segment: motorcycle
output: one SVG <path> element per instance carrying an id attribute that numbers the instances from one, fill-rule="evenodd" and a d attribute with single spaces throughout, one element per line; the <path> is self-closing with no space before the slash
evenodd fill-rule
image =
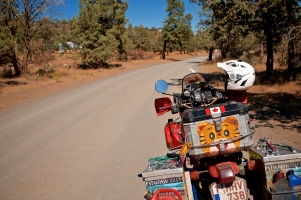
<path id="1" fill-rule="evenodd" d="M 254 142 L 252 137 L 256 130 L 248 114 L 246 90 L 234 91 L 235 87 L 234 83 L 238 83 L 242 76 L 219 63 L 222 68 L 226 68 L 232 75 L 231 95 L 219 91 L 211 85 L 203 74 L 190 69 L 191 73 L 183 77 L 181 81 L 181 93 L 168 94 L 168 83 L 164 80 L 158 80 L 155 84 L 156 92 L 173 97 L 173 101 L 168 97 L 156 98 L 154 103 L 157 117 L 169 112 L 180 115 L 175 119 L 170 118 L 164 127 L 166 146 L 169 152 L 165 155 L 148 159 L 148 165 L 141 175 L 146 185 L 146 192 L 144 198 L 150 200 L 180 200 L 184 199 L 195 200 L 211 199 L 216 200 L 253 200 L 253 193 L 257 199 L 277 199 L 283 195 L 294 194 L 293 191 L 286 192 L 274 192 L 278 188 L 283 188 L 278 181 L 272 183 L 271 188 L 266 189 L 272 173 L 279 177 L 278 169 L 271 161 L 276 161 L 290 158 L 288 166 L 301 166 L 301 152 L 295 150 L 294 155 L 290 152 L 283 152 L 283 155 L 273 153 L 267 154 L 266 149 L 258 146 L 253 147 Z M 294 176 L 294 187 L 301 183 L 301 178 Z M 271 140 L 265 140 L 267 145 L 271 146 Z M 284 187 L 289 188 L 290 184 L 287 180 Z M 295 162 L 296 158 L 300 159 L 300 162 Z M 239 99 L 234 95 L 235 93 L 239 95 Z M 288 167 L 287 171 L 293 169 Z"/>
<path id="2" fill-rule="evenodd" d="M 177 120 L 169 119 L 164 128 L 166 143 L 167 148 L 171 151 L 166 157 L 156 161 L 150 159 L 148 169 L 142 174 L 150 192 L 146 196 L 147 199 L 155 199 L 149 195 L 164 196 L 167 199 L 168 194 L 174 197 L 175 195 L 182 198 L 188 195 L 192 199 L 225 199 L 224 197 L 232 199 L 248 199 L 250 195 L 248 191 L 246 182 L 244 178 L 243 161 L 243 156 L 242 151 L 248 151 L 253 144 L 252 136 L 255 131 L 255 126 L 250 126 L 251 123 L 249 119 L 247 107 L 242 102 L 229 101 L 226 95 L 219 91 L 209 84 L 204 74 L 193 71 L 182 79 L 182 93 L 167 94 L 168 84 L 165 80 L 158 80 L 155 85 L 156 91 L 173 97 L 173 102 L 167 97 L 155 99 L 155 108 L 158 117 L 170 111 L 173 114 L 179 114 Z M 168 169 L 179 170 L 173 174 L 167 173 Z M 176 176 L 182 173 L 187 174 L 181 179 Z M 165 183 L 170 185 L 156 184 L 156 178 L 159 183 Z M 158 185 L 164 190 L 160 195 L 160 189 Z M 164 173 L 163 177 L 154 177 Z M 167 191 L 172 188 L 172 192 Z M 186 186 L 189 181 L 189 187 Z"/>

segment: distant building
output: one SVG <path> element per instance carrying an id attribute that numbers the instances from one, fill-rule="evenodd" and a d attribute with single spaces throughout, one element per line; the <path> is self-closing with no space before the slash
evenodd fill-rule
<path id="1" fill-rule="evenodd" d="M 80 47 L 78 44 L 71 42 L 66 42 L 66 45 L 70 50 L 81 49 L 81 45 Z M 60 43 L 58 48 L 58 52 L 64 52 L 64 45 L 61 43 Z"/>

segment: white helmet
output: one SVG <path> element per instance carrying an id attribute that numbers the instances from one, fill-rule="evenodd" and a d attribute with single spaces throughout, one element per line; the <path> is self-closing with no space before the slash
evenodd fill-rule
<path id="1" fill-rule="evenodd" d="M 229 77 L 228 78 L 227 89 L 230 90 L 247 90 L 254 84 L 255 78 L 255 72 L 253 67 L 249 64 L 240 60 L 232 60 L 222 63 L 217 63 L 217 67 L 221 68 L 227 73 Z"/>

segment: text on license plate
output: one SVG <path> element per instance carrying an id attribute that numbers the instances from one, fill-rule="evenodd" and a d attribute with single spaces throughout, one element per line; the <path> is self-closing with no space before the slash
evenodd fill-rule
<path id="1" fill-rule="evenodd" d="M 246 184 L 244 180 L 243 179 L 241 180 L 237 180 L 235 181 L 231 184 L 218 184 L 214 183 L 210 185 L 210 189 L 212 196 L 213 199 L 218 200 L 244 200 L 248 199 L 248 197 L 246 191 Z"/>

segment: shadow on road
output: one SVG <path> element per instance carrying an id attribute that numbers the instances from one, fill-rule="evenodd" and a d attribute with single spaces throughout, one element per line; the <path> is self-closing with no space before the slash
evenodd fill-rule
<path id="1" fill-rule="evenodd" d="M 168 85 L 171 86 L 182 86 L 182 79 L 171 79 L 170 78 L 171 82 L 168 81 Z"/>
<path id="2" fill-rule="evenodd" d="M 193 62 L 186 62 L 189 63 L 201 64 L 203 62 L 199 62 L 195 61 Z"/>
<path id="3" fill-rule="evenodd" d="M 26 85 L 27 83 L 26 82 L 22 82 L 13 80 L 8 80 L 10 81 L 0 81 L 0 84 L 11 85 Z"/>

